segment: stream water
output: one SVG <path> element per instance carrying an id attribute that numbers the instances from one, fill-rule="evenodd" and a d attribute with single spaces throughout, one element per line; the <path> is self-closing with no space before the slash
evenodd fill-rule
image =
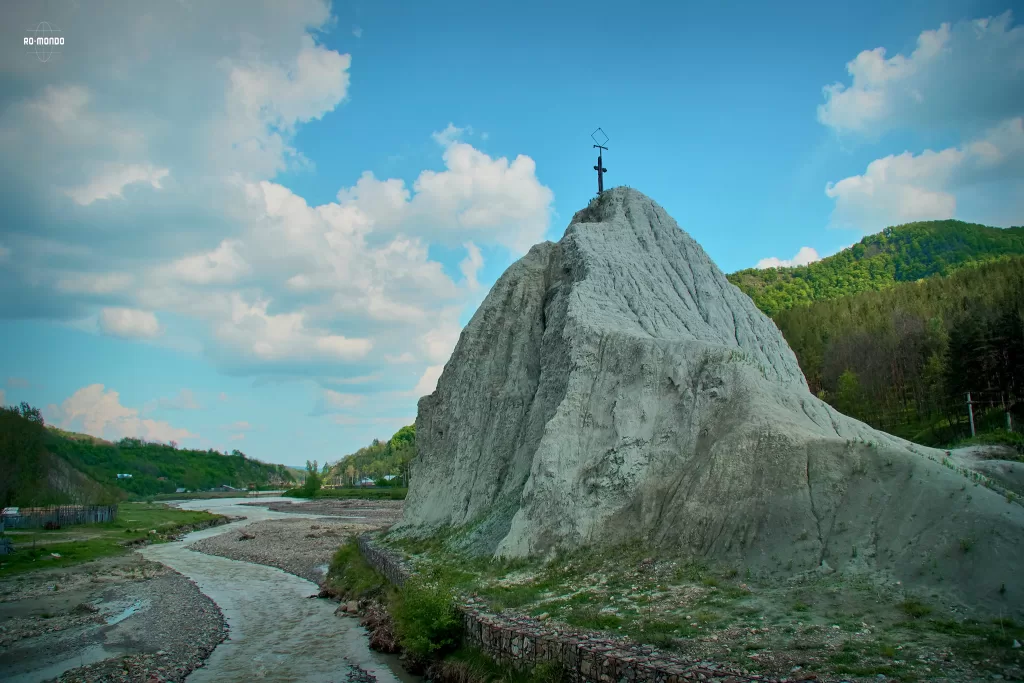
<path id="1" fill-rule="evenodd" d="M 381 683 L 410 683 L 419 679 L 404 672 L 394 658 L 379 654 L 369 649 L 365 630 L 355 620 L 334 615 L 335 604 L 325 600 L 308 598 L 319 590 L 315 584 L 275 568 L 208 555 L 186 549 L 186 545 L 202 538 L 233 531 L 251 522 L 266 519 L 294 518 L 297 514 L 273 512 L 261 507 L 239 506 L 246 499 L 216 499 L 178 503 L 181 508 L 206 509 L 216 513 L 247 516 L 247 520 L 191 533 L 182 541 L 145 547 L 139 551 L 148 559 L 165 564 L 191 580 L 221 608 L 229 627 L 229 637 L 215 649 L 202 668 L 195 670 L 187 679 L 189 683 L 204 683 L 208 681 L 288 681 L 320 683 L 360 680 L 356 667 L 371 674 Z"/>

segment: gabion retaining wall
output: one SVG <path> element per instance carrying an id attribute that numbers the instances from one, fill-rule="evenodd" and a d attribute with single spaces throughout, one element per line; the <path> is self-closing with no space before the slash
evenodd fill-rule
<path id="1" fill-rule="evenodd" d="M 694 680 L 736 683 L 743 681 L 762 681 L 766 683 L 780 683 L 789 679 L 775 679 L 731 669 L 714 664 L 661 653 L 653 648 L 596 633 L 555 626 L 523 615 L 493 614 L 481 610 L 474 599 L 459 605 L 464 621 L 464 637 L 467 644 L 478 648 L 500 663 L 517 668 L 531 668 L 539 664 L 552 663 L 560 665 L 573 683 L 677 683 Z M 368 535 L 358 537 L 358 545 L 366 561 L 395 585 L 402 585 L 411 573 L 399 557 L 375 546 Z"/>

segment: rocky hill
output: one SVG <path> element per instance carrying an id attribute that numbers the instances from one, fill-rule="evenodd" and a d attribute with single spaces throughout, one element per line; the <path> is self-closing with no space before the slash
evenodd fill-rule
<path id="1" fill-rule="evenodd" d="M 1024 603 L 1015 573 L 1024 558 L 1024 509 L 1009 496 L 977 485 L 956 471 L 943 453 L 898 439 L 841 414 L 811 394 L 794 356 L 775 324 L 714 265 L 700 246 L 656 203 L 637 191 L 616 187 L 576 214 L 561 241 L 537 245 L 500 278 L 463 332 L 433 394 L 421 399 L 416 425 L 418 451 L 402 526 L 405 533 L 418 534 L 444 526 L 458 527 L 464 546 L 485 554 L 520 556 L 591 544 L 641 541 L 667 554 L 688 553 L 741 565 L 762 575 L 834 570 L 880 572 L 914 584 L 942 587 L 967 603 L 993 605 L 1019 613 Z"/>

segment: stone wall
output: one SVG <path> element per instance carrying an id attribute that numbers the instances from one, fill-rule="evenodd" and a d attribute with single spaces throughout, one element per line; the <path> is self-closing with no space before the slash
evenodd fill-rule
<path id="1" fill-rule="evenodd" d="M 690 680 L 717 681 L 724 683 L 756 680 L 771 683 L 795 679 L 774 679 L 684 657 L 662 653 L 649 646 L 638 645 L 627 640 L 539 621 L 528 616 L 505 613 L 498 615 L 483 611 L 475 599 L 470 599 L 458 606 L 464 618 L 464 637 L 467 644 L 478 648 L 500 663 L 516 668 L 528 668 L 547 663 L 560 665 L 573 683 L 676 683 Z M 409 568 L 395 555 L 375 546 L 368 535 L 358 537 L 358 545 L 366 561 L 395 585 L 402 585 L 410 574 Z"/>

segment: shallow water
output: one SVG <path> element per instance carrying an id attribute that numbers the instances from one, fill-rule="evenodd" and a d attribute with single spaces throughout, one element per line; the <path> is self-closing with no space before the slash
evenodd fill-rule
<path id="1" fill-rule="evenodd" d="M 7 683 L 40 683 L 54 679 L 70 669 L 92 664 L 119 655 L 119 651 L 107 648 L 102 645 L 93 645 L 78 651 L 73 655 L 21 674 L 13 675 L 3 679 Z"/>
<path id="2" fill-rule="evenodd" d="M 144 602 L 140 600 L 136 600 L 120 612 L 107 618 L 105 623 L 108 625 L 114 625 L 131 616 L 143 607 Z"/>
<path id="3" fill-rule="evenodd" d="M 291 513 L 277 513 L 258 507 L 238 506 L 244 499 L 215 499 L 179 503 L 180 507 L 248 517 L 246 521 L 194 532 L 182 541 L 145 547 L 139 551 L 148 559 L 162 563 L 188 577 L 221 608 L 229 627 L 229 637 L 215 649 L 203 668 L 197 669 L 187 679 L 189 683 L 203 683 L 207 681 L 290 681 L 316 683 L 346 680 L 354 665 L 372 674 L 381 683 L 409 682 L 419 680 L 401 670 L 394 661 L 369 649 L 365 630 L 354 619 L 334 616 L 335 603 L 308 597 L 318 592 L 318 585 L 275 568 L 189 551 L 185 546 L 199 539 L 233 531 L 253 521 L 296 517 Z"/>

